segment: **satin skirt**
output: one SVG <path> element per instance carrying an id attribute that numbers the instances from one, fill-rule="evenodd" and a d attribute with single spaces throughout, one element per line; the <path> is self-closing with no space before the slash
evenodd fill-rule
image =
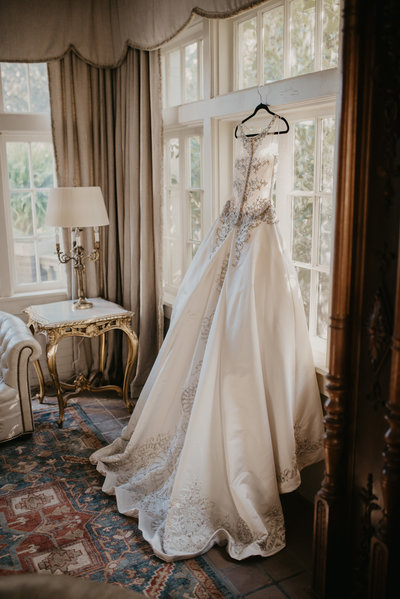
<path id="1" fill-rule="evenodd" d="M 164 342 L 129 422 L 118 439 L 91 455 L 91 461 L 105 477 L 103 491 L 115 495 L 119 512 L 137 519 L 139 528 L 157 556 L 167 561 L 192 557 L 204 553 L 215 544 L 225 545 L 230 556 L 239 560 L 252 555 L 270 556 L 285 547 L 285 526 L 279 494 L 292 491 L 300 485 L 300 469 L 323 459 L 322 439 L 323 435 L 322 409 L 304 311 L 296 274 L 284 247 L 277 224 L 261 223 L 247 236 L 240 238 L 234 227 L 219 245 L 214 245 L 217 222 L 201 245 L 184 278 L 174 305 L 170 326 Z"/>

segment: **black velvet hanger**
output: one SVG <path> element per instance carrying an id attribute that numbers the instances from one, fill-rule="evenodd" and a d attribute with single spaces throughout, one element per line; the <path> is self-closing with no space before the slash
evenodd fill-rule
<path id="1" fill-rule="evenodd" d="M 253 113 L 241 121 L 241 124 L 247 121 L 253 117 L 259 110 L 263 109 L 267 111 L 270 115 L 276 116 L 284 122 L 286 126 L 286 129 L 281 131 L 276 131 L 270 134 L 278 135 L 281 134 L 285 134 L 289 132 L 289 125 L 287 120 L 283 117 L 271 111 L 268 105 L 262 102 L 257 105 Z M 239 124 L 237 125 L 235 129 L 235 136 L 237 139 L 237 132 Z M 246 135 L 249 137 L 257 135 L 256 133 Z"/>

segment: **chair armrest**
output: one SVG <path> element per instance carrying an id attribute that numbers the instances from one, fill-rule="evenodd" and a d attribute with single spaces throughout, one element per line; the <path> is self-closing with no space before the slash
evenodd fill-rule
<path id="1" fill-rule="evenodd" d="M 29 359 L 36 360 L 41 356 L 41 347 L 37 340 L 35 340 L 31 332 L 24 322 L 19 317 L 0 311 L 0 375 L 8 386 L 17 389 L 19 386 L 20 377 L 27 376 L 27 370 Z"/>

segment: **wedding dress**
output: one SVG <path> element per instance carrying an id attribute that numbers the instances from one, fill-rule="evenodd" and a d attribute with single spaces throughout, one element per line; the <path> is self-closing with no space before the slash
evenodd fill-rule
<path id="1" fill-rule="evenodd" d="M 118 509 L 122 514 L 138 518 L 138 526 L 158 557 L 168 561 L 191 557 L 206 552 L 214 544 L 225 544 L 231 558 L 240 559 L 253 555 L 270 556 L 285 547 L 285 527 L 279 493 L 291 492 L 300 485 L 300 469 L 322 459 L 322 411 L 304 311 L 295 271 L 283 246 L 271 197 L 277 156 L 276 136 L 270 135 L 277 120 L 273 118 L 266 129 L 254 137 L 247 137 L 243 124 L 239 129 L 232 196 L 199 248 L 181 284 L 174 306 L 169 330 L 128 424 L 114 443 L 93 453 L 90 460 L 105 477 L 103 491 L 116 495 Z"/>

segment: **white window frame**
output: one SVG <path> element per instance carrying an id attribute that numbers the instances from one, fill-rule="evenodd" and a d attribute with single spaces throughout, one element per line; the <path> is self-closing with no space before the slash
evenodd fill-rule
<path id="1" fill-rule="evenodd" d="M 263 15 L 271 10 L 280 6 L 284 7 L 284 48 L 283 71 L 283 80 L 292 77 L 297 77 L 297 75 L 291 75 L 291 59 L 290 55 L 291 43 L 291 30 L 290 21 L 291 7 L 293 0 L 271 0 L 271 1 L 248 11 L 239 16 L 234 19 L 234 75 L 235 90 L 247 89 L 240 86 L 240 72 L 238 67 L 239 29 L 241 24 L 256 17 L 257 45 L 258 50 L 257 55 L 257 86 L 264 85 L 264 66 L 263 62 L 264 56 L 263 21 Z M 323 30 L 323 0 L 315 0 L 316 4 L 315 19 L 314 52 L 314 69 L 313 73 L 329 69 L 323 69 L 322 64 L 322 54 L 321 49 Z M 341 37 L 339 33 L 339 57 L 341 52 Z"/>
<path id="2" fill-rule="evenodd" d="M 51 282 L 44 282 L 35 290 L 30 286 L 16 288 L 15 277 L 13 270 L 13 258 L 14 252 L 8 190 L 8 174 L 6 154 L 6 141 L 52 141 L 50 114 L 22 113 L 7 113 L 3 112 L 2 86 L 0 81 L 0 255 L 8 258 L 0 261 L 0 309 L 18 315 L 29 303 L 42 303 L 67 299 L 66 279 L 55 284 Z"/>
<path id="3" fill-rule="evenodd" d="M 290 128 L 289 133 L 279 138 L 279 161 L 276 191 L 277 199 L 277 213 L 280 223 L 280 229 L 291 256 L 292 250 L 292 198 L 295 194 L 292 187 L 295 123 L 313 118 L 316 123 L 315 138 L 319 137 L 322 119 L 331 117 L 335 118 L 336 136 L 337 140 L 337 126 L 338 122 L 337 107 L 334 96 L 326 98 L 322 101 L 309 106 L 299 107 L 294 107 L 285 110 L 285 116 L 289 123 Z M 332 196 L 332 204 L 334 209 L 334 189 L 328 193 L 319 191 L 319 183 L 321 175 L 321 157 L 315 157 L 314 162 L 315 167 L 314 176 L 314 191 L 298 193 L 313 198 L 312 250 L 311 263 L 310 311 L 309 332 L 315 359 L 317 363 L 326 366 L 326 342 L 318 336 L 316 331 L 317 321 L 317 273 L 321 272 L 329 275 L 331 273 L 332 257 L 330 265 L 317 265 L 318 260 L 317 251 L 319 247 L 319 197 Z M 286 173 L 291 173 L 289 177 L 279 177 L 279 168 Z M 293 260 L 293 264 L 304 268 L 301 262 Z M 333 160 L 336 160 L 336 147 Z M 333 242 L 333 228 L 332 230 L 332 244 Z"/>
<path id="4" fill-rule="evenodd" d="M 191 190 L 201 191 L 202 201 L 202 232 L 204 235 L 204 212 L 203 207 L 204 203 L 203 172 L 201 168 L 201 188 L 191 188 L 190 183 L 190 170 L 189 139 L 196 136 L 200 137 L 201 153 L 201 166 L 204 162 L 203 145 L 203 131 L 201 126 L 176 128 L 170 128 L 165 132 L 164 137 L 165 146 L 164 149 L 165 157 L 164 161 L 165 171 L 164 175 L 165 187 L 165 194 L 171 187 L 169 184 L 170 177 L 167 150 L 169 139 L 179 139 L 179 181 L 176 187 L 179 191 L 181 197 L 185 198 L 180 216 L 179 228 L 180 234 L 178 238 L 180 240 L 182 252 L 182 277 L 191 261 L 191 247 L 194 242 L 189 238 L 190 222 L 189 195 Z M 174 285 L 166 279 L 169 273 L 164 272 L 164 296 L 167 301 L 172 303 L 179 287 Z M 163 244 L 167 243 L 171 239 L 164 227 L 163 236 Z"/>
<path id="5" fill-rule="evenodd" d="M 163 90 L 163 103 L 166 108 L 174 108 L 176 104 L 169 104 L 169 83 L 170 55 L 178 50 L 180 54 L 180 94 L 181 104 L 183 104 L 200 101 L 204 98 L 204 77 L 203 73 L 204 67 L 204 30 L 202 21 L 197 20 L 180 35 L 168 44 L 168 49 L 162 55 L 162 69 L 165 86 Z M 197 100 L 189 100 L 186 98 L 185 83 L 185 47 L 197 43 L 198 66 L 197 64 L 198 96 Z"/>
<path id="6" fill-rule="evenodd" d="M 9 199 L 11 190 L 9 186 L 8 176 L 2 178 L 4 203 L 5 223 L 8 245 L 10 268 L 10 278 L 11 288 L 14 293 L 24 293 L 28 294 L 43 291 L 58 289 L 62 286 L 66 287 L 65 274 L 65 269 L 60 269 L 62 280 L 52 281 L 38 281 L 34 283 L 17 283 L 16 279 L 15 256 L 11 214 L 11 208 Z M 1 136 L 0 141 L 0 158 L 3 163 L 1 171 L 7 173 L 7 169 L 6 146 L 8 142 L 20 142 L 29 144 L 32 142 L 47 142 L 52 143 L 52 138 L 50 133 L 38 133 L 20 132 L 18 133 L 8 133 Z M 39 256 L 37 250 L 37 241 L 38 237 L 35 230 L 32 235 L 35 246 L 36 272 L 40 275 L 39 260 Z M 56 181 L 55 165 L 53 160 L 53 181 Z M 30 192 L 35 189 L 31 185 L 25 190 L 17 190 Z M 29 169 L 31 174 L 31 163 Z M 35 191 L 41 191 L 39 188 Z"/>

